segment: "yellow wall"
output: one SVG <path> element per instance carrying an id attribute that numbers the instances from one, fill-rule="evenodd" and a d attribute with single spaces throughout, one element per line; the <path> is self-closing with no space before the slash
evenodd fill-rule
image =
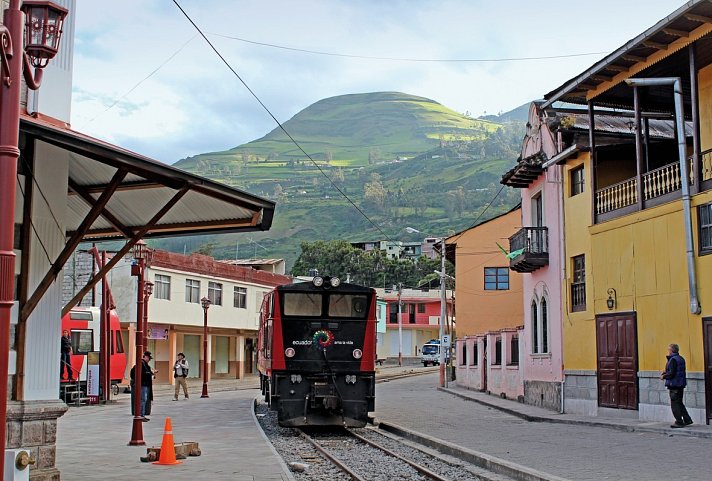
<path id="1" fill-rule="evenodd" d="M 591 265 L 591 240 L 589 231 L 591 224 L 591 174 L 589 153 L 581 153 L 577 158 L 569 160 L 564 167 L 564 217 L 566 278 L 562 280 L 562 308 L 564 355 L 563 354 L 564 369 L 589 370 L 596 370 L 596 344 L 594 315 L 592 307 L 593 290 L 590 273 Z M 587 310 L 578 312 L 571 312 L 571 306 L 572 257 L 584 254 L 587 280 L 586 288 Z M 584 165 L 584 192 L 570 197 L 571 187 L 570 170 Z"/>
<path id="2" fill-rule="evenodd" d="M 484 267 L 509 267 L 509 261 L 499 249 L 496 243 L 508 249 L 508 238 L 521 228 L 521 208 L 509 213 L 467 230 L 448 239 L 447 244 L 456 244 L 456 299 L 457 333 L 458 337 L 477 334 L 509 327 L 523 326 L 522 274 L 509 270 L 509 290 L 505 291 L 484 290 Z"/>
<path id="3" fill-rule="evenodd" d="M 712 148 L 712 64 L 698 71 L 698 82 L 699 98 L 701 146 L 702 151 Z"/>

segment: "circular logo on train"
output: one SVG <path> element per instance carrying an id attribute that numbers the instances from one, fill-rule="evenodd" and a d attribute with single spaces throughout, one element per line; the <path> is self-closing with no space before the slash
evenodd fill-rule
<path id="1" fill-rule="evenodd" d="M 313 342 L 316 347 L 321 350 L 324 350 L 328 347 L 333 344 L 334 340 L 334 336 L 332 332 L 328 330 L 323 329 L 315 332 L 313 336 Z"/>

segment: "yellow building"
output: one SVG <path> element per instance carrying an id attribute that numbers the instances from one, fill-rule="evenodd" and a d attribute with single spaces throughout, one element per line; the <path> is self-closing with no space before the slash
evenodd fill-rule
<path id="1" fill-rule="evenodd" d="M 712 257 L 712 157 L 712 25 L 709 2 L 694 1 L 688 3 L 581 74 L 545 96 L 543 111 L 562 101 L 588 107 L 571 119 L 588 118 L 589 136 L 585 145 L 570 142 L 568 153 L 549 163 L 563 165 L 563 205 L 565 232 L 565 262 L 562 303 L 564 339 L 565 411 L 600 415 L 611 409 L 647 420 L 672 420 L 667 393 L 658 375 L 665 365 L 666 346 L 677 342 L 687 362 L 688 383 L 684 400 L 695 422 L 708 422 L 712 415 Z M 618 108 L 617 120 L 604 127 L 600 121 L 610 108 Z M 563 118 L 558 129 L 567 133 L 570 122 Z M 675 122 L 681 105 L 685 122 Z"/>

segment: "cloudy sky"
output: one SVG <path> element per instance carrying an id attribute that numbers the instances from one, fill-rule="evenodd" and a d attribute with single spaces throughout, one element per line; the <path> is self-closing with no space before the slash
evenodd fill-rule
<path id="1" fill-rule="evenodd" d="M 281 122 L 285 121 L 310 104 L 325 97 L 358 92 L 399 91 L 431 98 L 459 112 L 469 112 L 474 116 L 508 110 L 539 97 L 563 83 L 685 3 L 681 0 L 596 0 L 592 2 L 497 0 L 176 0 L 240 76 Z M 167 163 L 199 153 L 224 150 L 262 136 L 276 124 L 201 37 L 172 0 L 77 0 L 72 127 L 81 131 Z M 547 60 L 434 62 L 421 60 L 486 60 L 590 54 Z M 338 55 L 321 55 L 289 49 L 316 51 Z M 290 49 L 259 45 L 251 42 L 269 44 Z"/>

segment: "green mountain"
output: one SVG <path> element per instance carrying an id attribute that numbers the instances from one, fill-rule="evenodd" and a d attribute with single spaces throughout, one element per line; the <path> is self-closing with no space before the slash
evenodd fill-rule
<path id="1" fill-rule="evenodd" d="M 278 206 L 270 232 L 209 238 L 167 239 L 160 242 L 162 247 L 182 252 L 200 249 L 217 257 L 284 257 L 291 266 L 299 254 L 301 241 L 339 238 L 355 241 L 382 239 L 417 240 L 423 236 L 404 233 L 408 225 L 430 235 L 448 235 L 505 210 L 518 201 L 519 193 L 506 188 L 493 200 L 500 188 L 499 177 L 516 161 L 524 131 L 521 121 L 495 122 L 467 117 L 429 99 L 396 92 L 380 92 L 338 96 L 319 101 L 303 110 L 284 123 L 284 127 L 307 153 L 308 158 L 278 127 L 261 138 L 226 151 L 202 154 L 179 161 L 176 166 L 275 200 Z"/>

